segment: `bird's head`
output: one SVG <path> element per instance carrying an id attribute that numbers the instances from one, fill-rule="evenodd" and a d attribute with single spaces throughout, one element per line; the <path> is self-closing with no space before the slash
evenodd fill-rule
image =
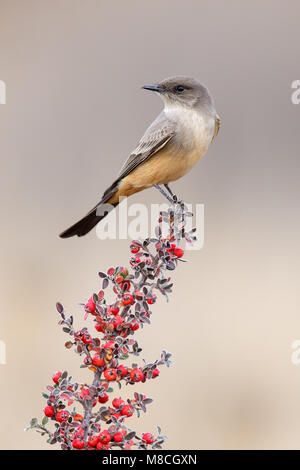
<path id="1" fill-rule="evenodd" d="M 160 95 L 166 106 L 177 105 L 181 105 L 190 108 L 197 108 L 209 111 L 214 111 L 214 105 L 213 100 L 207 88 L 195 79 L 187 77 L 176 76 L 165 79 L 155 85 L 143 86 L 144 89 L 157 92 Z"/>

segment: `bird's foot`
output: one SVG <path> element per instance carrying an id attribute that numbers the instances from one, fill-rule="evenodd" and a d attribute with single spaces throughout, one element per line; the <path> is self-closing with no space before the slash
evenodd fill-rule
<path id="1" fill-rule="evenodd" d="M 171 196 L 172 198 L 173 203 L 176 204 L 180 204 L 184 201 L 179 200 L 177 196 L 178 195 L 175 195 L 168 184 L 164 184 L 165 187 Z"/>

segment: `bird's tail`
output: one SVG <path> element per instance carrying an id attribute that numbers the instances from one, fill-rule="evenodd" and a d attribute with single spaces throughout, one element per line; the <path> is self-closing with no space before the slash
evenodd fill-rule
<path id="1" fill-rule="evenodd" d="M 108 214 L 109 210 L 109 206 L 105 205 L 108 204 L 114 207 L 118 206 L 118 202 L 114 203 L 110 203 L 108 197 L 105 197 L 105 193 L 103 199 L 84 217 L 76 223 L 64 231 L 59 235 L 62 238 L 68 238 L 76 235 L 79 237 L 86 235 L 94 226 Z"/>

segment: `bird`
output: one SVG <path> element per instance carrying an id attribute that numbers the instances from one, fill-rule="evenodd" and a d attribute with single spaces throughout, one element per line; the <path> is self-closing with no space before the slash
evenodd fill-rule
<path id="1" fill-rule="evenodd" d="M 206 152 L 209 146 L 217 135 L 220 127 L 220 119 L 216 111 L 213 99 L 208 89 L 196 79 L 184 76 L 175 76 L 163 80 L 153 85 L 142 86 L 142 88 L 153 92 L 161 97 L 164 105 L 163 109 L 158 116 L 147 129 L 136 147 L 126 160 L 114 182 L 107 188 L 98 204 L 80 220 L 60 234 L 61 239 L 75 236 L 82 237 L 92 230 L 103 217 L 107 216 L 107 211 L 103 214 L 101 208 L 109 204 L 114 208 L 118 205 L 120 198 L 126 197 L 150 187 L 156 187 L 171 203 L 174 199 L 174 194 L 170 188 L 169 183 L 177 180 L 187 174 Z M 165 190 L 160 186 L 164 186 Z"/>

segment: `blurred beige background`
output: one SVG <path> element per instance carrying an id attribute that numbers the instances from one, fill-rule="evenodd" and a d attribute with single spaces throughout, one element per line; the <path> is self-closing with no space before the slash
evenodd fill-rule
<path id="1" fill-rule="evenodd" d="M 97 272 L 112 265 L 128 263 L 128 241 L 99 241 L 94 232 L 81 239 L 60 240 L 57 234 L 90 209 L 113 178 L 145 129 L 162 107 L 159 99 L 139 87 L 177 73 L 195 76 L 208 86 L 214 96 L 221 119 L 221 131 L 209 152 L 192 173 L 174 185 L 175 191 L 190 203 L 205 203 L 205 244 L 203 250 L 186 254 L 189 262 L 174 272 L 175 290 L 168 304 L 162 299 L 155 305 L 152 325 L 137 335 L 144 348 L 143 355 L 148 360 L 155 359 L 163 347 L 174 353 L 174 367 L 161 370 L 161 379 L 136 387 L 156 400 L 135 424 L 137 429 L 152 432 L 158 423 L 168 437 L 167 449 L 298 449 L 300 445 L 300 368 L 291 363 L 291 341 L 300 338 L 299 246 L 300 230 L 299 207 L 299 137 L 300 107 L 291 103 L 291 82 L 299 78 L 300 31 L 298 1 L 254 0 L 250 1 L 134 0 L 121 1 L 83 0 L 0 0 L 0 79 L 7 83 L 7 105 L 0 105 L 1 193 L 1 315 L 0 337 L 7 345 L 7 365 L 0 365 L 1 447 L 5 449 L 39 449 L 48 447 L 38 433 L 23 431 L 31 416 L 41 416 L 44 403 L 41 394 L 55 369 L 66 369 L 77 379 L 89 374 L 78 370 L 79 358 L 63 347 L 66 336 L 57 325 L 58 317 L 54 307 L 58 299 L 75 314 L 78 325 L 83 323 L 79 303 L 100 287 Z M 160 202 L 161 198 L 154 189 L 132 197 L 131 202 Z"/>

